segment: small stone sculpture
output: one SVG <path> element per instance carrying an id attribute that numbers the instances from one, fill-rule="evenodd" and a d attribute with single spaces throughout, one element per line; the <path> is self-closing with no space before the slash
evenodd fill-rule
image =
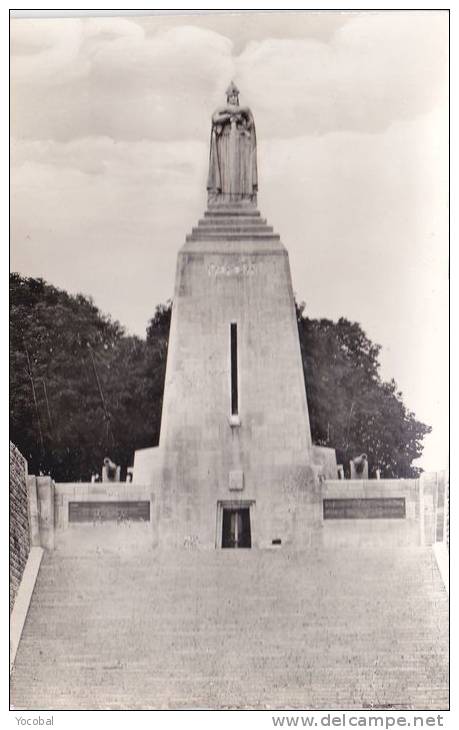
<path id="1" fill-rule="evenodd" d="M 104 464 L 102 470 L 102 482 L 120 482 L 120 466 L 118 466 L 108 457 L 104 457 Z"/>
<path id="2" fill-rule="evenodd" d="M 351 479 L 368 479 L 368 462 L 367 455 L 364 453 L 359 456 L 354 458 L 350 463 L 351 473 Z"/>

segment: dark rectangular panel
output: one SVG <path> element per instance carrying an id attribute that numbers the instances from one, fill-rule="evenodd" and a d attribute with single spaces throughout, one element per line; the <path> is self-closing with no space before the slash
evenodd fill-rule
<path id="1" fill-rule="evenodd" d="M 233 511 L 228 509 L 223 509 L 222 522 L 222 548 L 234 548 L 234 535 L 231 529 L 231 518 Z"/>
<path id="2" fill-rule="evenodd" d="M 405 498 L 346 498 L 342 499 L 323 499 L 323 519 L 329 519 L 404 519 L 406 516 L 406 511 Z"/>
<path id="3" fill-rule="evenodd" d="M 230 328 L 230 340 L 231 362 L 231 411 L 232 415 L 238 415 L 238 362 L 237 339 L 237 323 L 231 323 Z"/>
<path id="4" fill-rule="evenodd" d="M 114 521 L 118 522 L 127 521 L 150 521 L 150 501 L 86 501 L 84 502 L 69 502 L 69 522 L 73 523 L 90 522 L 99 522 Z"/>
<path id="5" fill-rule="evenodd" d="M 238 547 L 243 548 L 251 548 L 251 535 L 250 514 L 250 510 L 248 508 L 239 510 L 241 518 L 241 522 L 239 536 Z"/>

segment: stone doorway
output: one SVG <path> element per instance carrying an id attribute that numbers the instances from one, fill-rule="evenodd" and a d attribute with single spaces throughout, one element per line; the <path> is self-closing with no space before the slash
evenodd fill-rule
<path id="1" fill-rule="evenodd" d="M 218 534 L 217 546 L 223 548 L 252 548 L 252 542 L 251 502 L 223 502 L 218 504 L 218 511 L 217 515 L 218 519 L 217 536 Z"/>

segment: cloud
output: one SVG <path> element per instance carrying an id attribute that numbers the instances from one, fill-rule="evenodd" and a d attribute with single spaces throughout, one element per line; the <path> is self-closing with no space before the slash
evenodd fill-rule
<path id="1" fill-rule="evenodd" d="M 250 43 L 236 61 L 241 85 L 263 125 L 265 136 L 298 136 L 304 134 L 318 135 L 339 130 L 371 132 L 383 130 L 396 120 L 410 119 L 429 111 L 447 90 L 448 16 L 444 13 L 364 13 L 357 15 L 336 32 L 328 44 L 309 39 L 271 39 Z"/>
<path id="2" fill-rule="evenodd" d="M 11 155 L 14 181 L 17 169 L 29 164 L 54 170 L 57 176 L 62 168 L 73 170 L 89 175 L 105 175 L 115 182 L 119 175 L 124 175 L 126 180 L 135 180 L 148 174 L 152 180 L 158 179 L 164 182 L 164 176 L 171 172 L 176 173 L 187 168 L 193 178 L 199 165 L 199 158 L 205 159 L 204 146 L 192 140 L 188 140 L 166 143 L 144 140 L 136 142 L 118 142 L 108 137 L 90 137 L 64 142 L 49 140 L 12 140 Z"/>
<path id="3" fill-rule="evenodd" d="M 397 120 L 410 119 L 430 111 L 446 90 L 448 21 L 446 13 L 352 13 L 331 35 L 299 38 L 267 37 L 249 42 L 238 56 L 230 38 L 209 28 L 164 23 L 148 24 L 148 34 L 139 19 L 12 20 L 12 127 L 15 137 L 66 141 L 80 137 L 108 136 L 118 140 L 208 138 L 209 115 L 215 106 L 224 102 L 225 87 L 234 74 L 242 92 L 242 101 L 253 106 L 261 138 L 319 135 L 339 130 L 381 131 Z"/>
<path id="4" fill-rule="evenodd" d="M 82 76 L 86 76 L 89 70 L 88 60 L 83 58 L 81 54 L 81 49 L 83 37 L 83 23 L 80 19 L 47 21 L 40 19 L 11 19 L 11 79 L 13 88 L 22 82 L 28 85 L 34 84 L 59 85 L 65 82 L 69 83 Z"/>
<path id="5" fill-rule="evenodd" d="M 154 36 L 147 36 L 138 23 L 120 19 L 88 19 L 75 22 L 67 20 L 53 21 L 39 20 L 22 30 L 22 20 L 14 21 L 14 38 L 12 44 L 12 126 L 14 136 L 32 139 L 47 138 L 65 141 L 80 137 L 109 136 L 120 140 L 159 139 L 186 139 L 204 134 L 208 136 L 209 118 L 212 108 L 203 103 L 203 99 L 220 100 L 234 69 L 231 40 L 212 31 L 190 26 L 160 28 Z M 36 36 L 42 39 L 41 51 Z"/>
<path id="6" fill-rule="evenodd" d="M 177 249 L 204 206 L 207 153 L 206 145 L 193 141 L 162 143 L 148 140 L 118 143 L 109 138 L 87 138 L 66 143 L 50 141 L 18 141 L 12 147 L 12 213 L 11 224 L 14 243 L 12 247 L 12 268 L 41 276 L 72 291 L 80 290 L 96 294 L 104 290 L 109 298 L 100 305 L 112 312 L 113 294 L 118 298 L 117 276 L 132 271 L 134 278 L 144 278 L 150 262 L 157 269 L 159 258 L 171 274 Z M 146 278 L 153 287 L 159 288 L 158 301 L 168 295 L 173 276 L 159 278 L 153 273 Z M 101 271 L 110 272 L 108 281 L 101 280 Z M 135 304 L 139 292 L 132 291 L 132 299 Z M 138 328 L 138 320 L 134 326 L 127 316 L 128 325 Z M 117 299 L 123 308 L 126 299 Z"/>
<path id="7" fill-rule="evenodd" d="M 353 13 L 341 13 L 315 11 L 291 12 L 282 10 L 280 11 L 235 11 L 230 13 L 202 12 L 175 14 L 161 17 L 155 16 L 143 17 L 138 21 L 147 34 L 156 35 L 159 24 L 166 24 L 169 28 L 184 24 L 191 25 L 211 30 L 232 40 L 235 55 L 239 55 L 250 41 L 271 38 L 313 38 L 317 40 L 328 41 L 336 31 L 353 17 Z"/>

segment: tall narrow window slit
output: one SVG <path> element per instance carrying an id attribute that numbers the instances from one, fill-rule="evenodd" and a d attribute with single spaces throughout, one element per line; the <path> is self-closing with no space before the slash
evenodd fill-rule
<path id="1" fill-rule="evenodd" d="M 237 323 L 231 323 L 230 328 L 230 340 L 231 362 L 231 415 L 238 415 L 238 353 L 237 349 L 238 345 L 237 340 Z"/>

